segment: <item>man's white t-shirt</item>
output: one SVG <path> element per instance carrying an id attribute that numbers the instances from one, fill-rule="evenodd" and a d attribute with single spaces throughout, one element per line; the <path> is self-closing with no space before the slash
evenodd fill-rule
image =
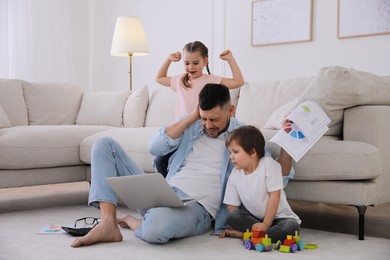
<path id="1" fill-rule="evenodd" d="M 234 168 L 229 178 L 226 188 L 224 200 L 223 202 L 228 205 L 238 206 L 242 203 L 247 210 L 253 215 L 259 219 L 263 220 L 266 212 L 269 197 L 268 193 L 274 191 L 281 190 L 281 195 L 278 209 L 275 218 L 295 218 L 299 223 L 301 222 L 299 218 L 292 210 L 287 200 L 283 187 L 284 187 L 280 164 L 271 158 L 264 156 L 260 159 L 258 166 L 255 171 L 247 175 L 246 176 L 244 170 Z"/>
<path id="2" fill-rule="evenodd" d="M 221 169 L 224 156 L 224 152 L 226 148 L 225 142 L 226 138 L 226 133 L 222 133 L 216 138 L 212 138 L 204 134 L 195 142 L 192 150 L 188 155 L 179 171 L 168 181 L 170 185 L 178 188 L 190 196 L 197 196 L 208 195 L 203 199 L 198 201 L 215 219 L 215 217 L 220 205 L 222 191 L 221 182 Z"/>

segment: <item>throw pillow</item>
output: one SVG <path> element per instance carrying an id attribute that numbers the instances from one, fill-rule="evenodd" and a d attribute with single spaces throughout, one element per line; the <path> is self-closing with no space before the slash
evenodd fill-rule
<path id="1" fill-rule="evenodd" d="M 175 108 L 176 92 L 172 91 L 171 89 L 164 86 L 156 86 L 151 92 L 151 96 L 145 120 L 145 127 L 153 127 L 162 126 L 170 123 L 175 120 Z"/>
<path id="2" fill-rule="evenodd" d="M 300 97 L 294 99 L 275 110 L 271 115 L 265 124 L 263 128 L 268 129 L 272 129 L 277 130 L 281 128 L 282 127 L 282 123 L 286 116 L 288 114 L 297 106 L 299 101 L 301 98 Z"/>
<path id="3" fill-rule="evenodd" d="M 85 93 L 83 96 L 79 113 L 77 114 L 76 124 L 83 125 L 99 125 L 112 126 L 119 127 L 123 125 L 123 111 L 125 103 L 130 93 L 128 92 L 92 92 L 90 93 Z"/>
<path id="4" fill-rule="evenodd" d="M 24 96 L 22 83 L 21 80 L 11 79 L 0 79 L 0 103 L 8 118 L 12 126 L 21 126 L 28 125 L 28 117 L 26 105 Z"/>
<path id="5" fill-rule="evenodd" d="M 0 106 L 0 128 L 6 128 L 11 127 L 11 124 L 9 119 L 6 113 L 1 105 Z"/>
<path id="6" fill-rule="evenodd" d="M 271 114 L 281 106 L 287 103 L 293 99 L 302 96 L 305 91 L 310 85 L 314 77 L 300 77 L 302 78 L 288 79 L 276 81 L 275 80 L 259 82 L 252 82 L 241 87 L 240 90 L 235 116 L 239 120 L 248 124 L 253 125 L 261 129 L 265 125 Z"/>
<path id="7" fill-rule="evenodd" d="M 39 83 L 22 81 L 24 98 L 25 100 L 28 113 L 29 125 L 74 125 L 79 110 L 83 94 L 83 90 L 81 86 L 73 83 Z"/>
<path id="8" fill-rule="evenodd" d="M 146 113 L 149 101 L 149 94 L 147 85 L 135 90 L 128 98 L 125 105 L 123 117 L 124 127 L 143 127 L 144 125 Z"/>
<path id="9" fill-rule="evenodd" d="M 344 109 L 361 105 L 390 105 L 390 79 L 387 77 L 380 76 L 367 72 L 359 71 L 349 68 L 335 66 L 322 68 L 310 87 L 298 103 L 308 100 L 312 100 L 320 105 L 331 119 L 328 130 L 326 135 L 331 135 L 342 136 L 342 126 Z"/>

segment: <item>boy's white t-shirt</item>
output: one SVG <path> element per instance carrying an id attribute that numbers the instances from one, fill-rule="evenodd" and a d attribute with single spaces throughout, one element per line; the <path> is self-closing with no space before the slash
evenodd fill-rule
<path id="1" fill-rule="evenodd" d="M 176 101 L 175 118 L 178 119 L 187 114 L 193 111 L 194 108 L 198 99 L 198 96 L 201 90 L 207 83 L 211 83 L 220 84 L 222 80 L 222 77 L 209 74 L 204 74 L 200 77 L 193 80 L 191 80 L 191 88 L 187 88 L 183 86 L 182 82 L 182 78 L 183 78 L 185 74 L 179 75 L 171 78 L 171 83 L 170 85 L 172 90 L 176 92 Z"/>
<path id="2" fill-rule="evenodd" d="M 299 218 L 292 210 L 287 200 L 283 187 L 284 187 L 280 164 L 271 158 L 264 156 L 260 160 L 258 166 L 255 171 L 247 175 L 246 176 L 244 170 L 234 168 L 229 178 L 226 189 L 224 200 L 223 202 L 228 205 L 238 206 L 242 203 L 247 210 L 253 215 L 259 219 L 263 220 L 265 216 L 266 211 L 269 198 L 268 192 L 271 192 L 281 190 L 281 195 L 278 209 L 275 218 L 295 218 L 299 223 L 301 222 Z"/>

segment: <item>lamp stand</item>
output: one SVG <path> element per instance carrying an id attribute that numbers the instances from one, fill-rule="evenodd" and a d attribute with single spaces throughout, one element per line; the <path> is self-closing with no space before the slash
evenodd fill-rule
<path id="1" fill-rule="evenodd" d="M 129 68 L 129 72 L 130 88 L 130 94 L 132 94 L 132 59 L 133 53 L 131 52 L 128 53 L 129 59 L 129 63 L 130 61 L 129 66 L 130 64 Z"/>

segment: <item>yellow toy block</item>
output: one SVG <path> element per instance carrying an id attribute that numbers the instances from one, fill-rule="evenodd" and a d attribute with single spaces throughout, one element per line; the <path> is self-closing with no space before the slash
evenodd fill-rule
<path id="1" fill-rule="evenodd" d="M 251 238 L 252 236 L 252 232 L 249 232 L 248 228 L 246 232 L 244 232 L 243 237 L 243 239 L 244 241 Z"/>

